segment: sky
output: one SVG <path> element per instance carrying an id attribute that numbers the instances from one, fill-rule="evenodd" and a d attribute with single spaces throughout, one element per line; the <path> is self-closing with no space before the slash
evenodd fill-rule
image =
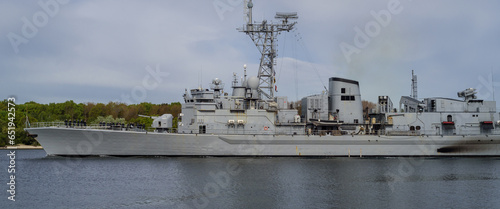
<path id="1" fill-rule="evenodd" d="M 72 100 L 78 103 L 95 102 L 158 103 L 182 102 L 185 89 L 201 87 L 208 88 L 213 78 L 220 78 L 225 84 L 225 91 L 229 92 L 234 73 L 243 77 L 243 64 L 247 65 L 247 75 L 257 76 L 260 53 L 249 37 L 236 29 L 244 25 L 243 0 L 170 1 L 96 0 L 79 1 L 57 0 L 34 1 L 0 1 L 0 98 L 16 97 L 17 104 L 32 101 L 43 103 L 61 102 Z M 254 0 L 253 21 L 260 22 L 264 19 L 274 22 L 274 12 L 297 12 L 299 17 L 294 30 L 278 35 L 278 56 L 276 63 L 278 96 L 288 96 L 288 101 L 295 101 L 309 95 L 321 93 L 327 87 L 329 77 L 340 77 L 359 81 L 363 100 L 377 102 L 378 95 L 389 95 L 396 106 L 401 96 L 409 96 L 411 91 L 411 70 L 418 74 L 418 98 L 441 97 L 457 98 L 457 92 L 476 87 L 479 99 L 491 100 L 500 98 L 500 7 L 500 1 L 459 1 L 445 0 L 431 1 L 391 0 L 315 0 L 309 1 L 287 0 L 264 1 Z"/>

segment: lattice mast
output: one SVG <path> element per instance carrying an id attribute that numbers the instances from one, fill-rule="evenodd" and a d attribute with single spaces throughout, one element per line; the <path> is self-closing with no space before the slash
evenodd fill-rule
<path id="1" fill-rule="evenodd" d="M 288 19 L 297 19 L 298 17 L 296 12 L 290 13 L 276 13 L 275 19 L 281 20 L 281 23 L 268 23 L 267 20 L 263 20 L 262 23 L 253 23 L 252 18 L 252 11 L 253 5 L 252 0 L 245 0 L 244 9 L 246 25 L 238 29 L 241 32 L 247 33 L 261 53 L 261 55 L 259 71 L 257 76 L 259 79 L 259 86 L 258 90 L 260 99 L 274 99 L 275 83 L 275 59 L 277 56 L 276 48 L 277 36 L 283 31 L 290 31 L 297 22 L 289 23 Z"/>
<path id="2" fill-rule="evenodd" d="M 418 99 L 418 95 L 417 80 L 417 75 L 414 74 L 414 70 L 412 70 L 412 93 L 411 97 L 415 99 Z"/>

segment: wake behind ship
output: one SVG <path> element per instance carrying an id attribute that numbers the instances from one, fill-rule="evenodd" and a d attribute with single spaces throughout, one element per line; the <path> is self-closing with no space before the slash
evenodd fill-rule
<path id="1" fill-rule="evenodd" d="M 496 109 L 496 102 L 477 99 L 475 90 L 471 88 L 458 92 L 459 99 L 444 98 L 440 97 L 417 99 L 416 74 L 412 78 L 413 92 L 411 96 L 401 96 L 398 108 L 394 107 L 391 98 L 379 95 L 376 109 L 363 111 L 359 81 L 336 77 L 329 78 L 328 92 L 303 98 L 301 102 L 301 114 L 285 97 L 275 96 L 275 74 L 276 42 L 278 33 L 291 31 L 296 23 L 291 21 L 298 18 L 297 13 L 276 13 L 277 23 L 264 21 L 257 23 L 252 20 L 252 1 L 244 3 L 248 23 L 238 30 L 248 35 L 259 49 L 262 54 L 257 76 L 247 76 L 246 69 L 241 80 L 234 74 L 231 94 L 224 90 L 224 83 L 219 79 L 213 79 L 209 89 L 197 88 L 185 91 L 181 114 L 179 116 L 178 129 L 173 129 L 172 115 L 166 114 L 154 118 L 152 126 L 155 130 L 149 132 L 128 127 L 86 125 L 80 124 L 76 126 L 57 123 L 39 123 L 25 129 L 31 134 L 36 136 L 48 155 L 79 156 L 85 155 L 144 156 L 346 156 L 500 156 L 500 116 Z"/>

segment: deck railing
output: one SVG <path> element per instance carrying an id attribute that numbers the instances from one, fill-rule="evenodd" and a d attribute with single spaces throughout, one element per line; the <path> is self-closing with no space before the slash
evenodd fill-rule
<path id="1" fill-rule="evenodd" d="M 151 127 L 143 128 L 145 127 L 129 126 L 123 126 L 120 124 L 111 125 L 95 124 L 86 125 L 78 124 L 73 124 L 69 125 L 68 123 L 62 122 L 35 122 L 30 124 L 29 128 L 35 128 L 54 127 L 61 128 L 82 129 L 93 129 L 108 130 L 125 131 L 146 132 L 155 132 L 155 128 Z M 171 131 L 175 131 L 176 133 L 176 129 L 172 129 Z"/>
<path id="2" fill-rule="evenodd" d="M 78 124 L 70 124 L 63 122 L 36 122 L 30 124 L 30 128 L 54 127 L 63 128 L 85 129 L 98 129 L 119 130 L 127 130 L 140 131 L 140 130 L 147 131 L 143 128 L 131 127 L 119 125 L 112 125 L 92 124 L 88 125 Z M 149 131 L 150 129 L 151 128 L 146 129 Z"/>
<path id="3" fill-rule="evenodd" d="M 50 127 L 65 127 L 64 122 L 34 122 L 29 125 L 29 128 L 33 128 Z"/>

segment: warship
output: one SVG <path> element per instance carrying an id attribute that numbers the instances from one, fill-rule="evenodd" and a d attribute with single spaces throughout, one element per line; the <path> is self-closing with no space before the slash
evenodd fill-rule
<path id="1" fill-rule="evenodd" d="M 182 111 L 178 116 L 178 126 L 174 130 L 173 115 L 169 114 L 153 117 L 152 130 L 148 131 L 140 128 L 113 124 L 88 125 L 81 123 L 37 123 L 25 129 L 38 140 L 48 155 L 71 156 L 313 156 L 317 157 L 352 156 L 373 156 L 377 157 L 396 156 L 500 156 L 500 115 L 496 109 L 496 102 L 481 100 L 476 97 L 477 92 L 471 88 L 458 92 L 458 99 L 438 97 L 419 99 L 417 95 L 417 77 L 412 73 L 412 92 L 410 96 L 401 96 L 398 108 L 393 106 L 390 96 L 379 96 L 376 108 L 363 110 L 359 81 L 336 77 L 329 78 L 328 89 L 320 94 L 308 96 L 301 100 L 300 115 L 296 107 L 288 101 L 287 97 L 276 96 L 275 75 L 276 42 L 279 34 L 293 29 L 296 23 L 292 21 L 298 18 L 297 13 L 276 13 L 277 22 L 253 22 L 252 17 L 252 0 L 244 2 L 246 24 L 237 30 L 248 35 L 253 41 L 261 53 L 260 65 L 257 76 L 247 76 L 245 65 L 244 75 L 240 78 L 235 74 L 231 84 L 232 92 L 224 92 L 224 83 L 218 78 L 213 79 L 209 89 L 199 88 L 184 91 Z"/>

